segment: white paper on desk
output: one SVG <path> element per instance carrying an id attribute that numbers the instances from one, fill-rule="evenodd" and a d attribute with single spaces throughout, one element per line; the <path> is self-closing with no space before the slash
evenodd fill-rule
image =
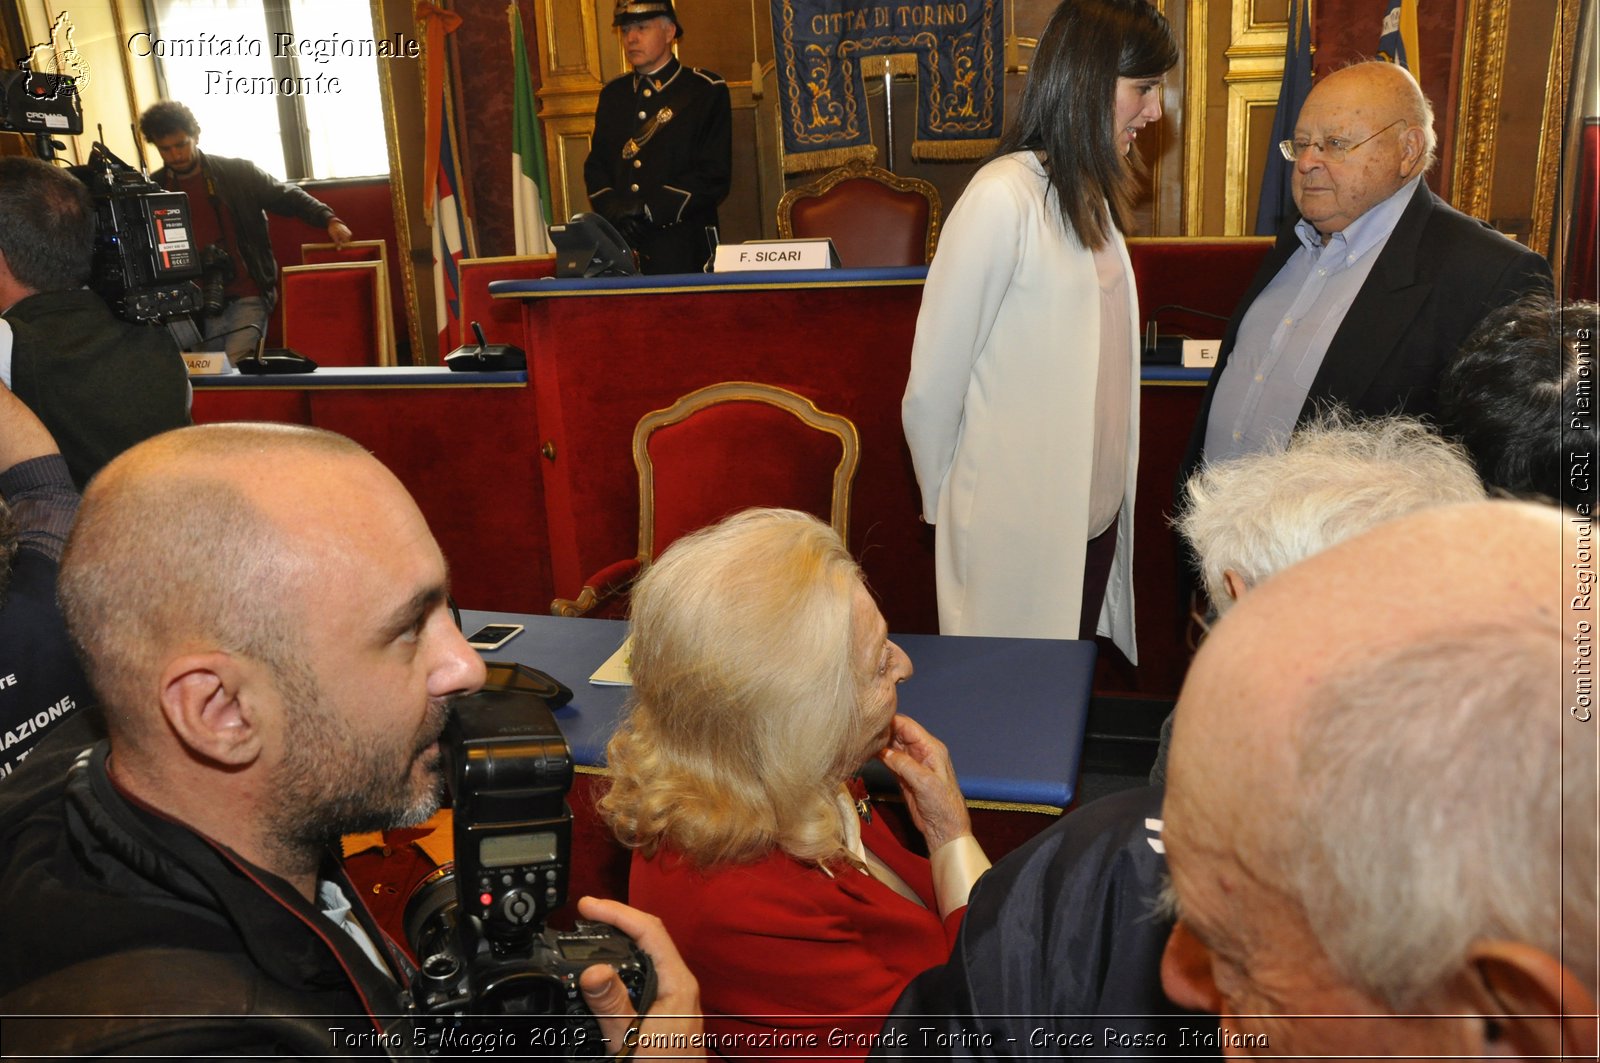
<path id="1" fill-rule="evenodd" d="M 631 657 L 631 634 L 623 642 L 619 647 L 589 678 L 590 685 L 609 686 L 628 687 L 633 685 L 629 668 Z"/>

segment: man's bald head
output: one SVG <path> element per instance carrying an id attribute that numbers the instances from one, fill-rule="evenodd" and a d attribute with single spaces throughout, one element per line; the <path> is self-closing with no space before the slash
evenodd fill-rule
<path id="1" fill-rule="evenodd" d="M 1563 710 L 1562 512 L 1552 507 L 1490 502 L 1428 510 L 1386 524 L 1288 569 L 1247 596 L 1215 627 L 1186 680 L 1177 717 L 1165 824 L 1180 908 L 1193 909 L 1200 931 L 1177 933 L 1169 954 L 1183 955 L 1178 941 L 1226 935 L 1212 950 L 1248 952 L 1244 1010 L 1282 1014 L 1360 1008 L 1362 999 L 1393 1011 L 1433 1012 L 1445 997 L 1480 1012 L 1496 1002 L 1471 996 L 1473 980 L 1462 975 L 1485 942 L 1506 942 L 1560 959 L 1589 993 L 1594 993 L 1595 830 L 1562 814 L 1592 805 L 1595 784 L 1594 741 Z M 1255 982 L 1262 972 L 1283 967 L 1330 971 L 1317 992 L 1277 992 Z M 1377 1046 L 1405 1031 L 1394 1023 L 1377 1027 Z M 1329 985 L 1346 987 L 1353 996 L 1332 997 Z"/>
<path id="2" fill-rule="evenodd" d="M 1384 114 L 1405 119 L 1408 124 L 1422 130 L 1425 137 L 1425 161 L 1419 172 L 1426 172 L 1435 162 L 1437 144 L 1434 110 L 1418 82 L 1405 66 L 1385 61 L 1371 60 L 1352 64 L 1325 75 L 1313 86 L 1312 94 L 1320 94 L 1319 102 L 1330 102 L 1336 97 L 1341 108 L 1366 108 L 1381 105 L 1387 108 Z"/>
<path id="3" fill-rule="evenodd" d="M 67 625 L 106 713 L 113 738 L 137 736 L 153 719 L 160 668 L 167 653 L 216 647 L 260 660 L 293 679 L 300 648 L 295 590 L 307 577 L 307 560 L 297 541 L 304 516 L 354 478 L 395 480 L 379 463 L 348 438 L 316 429 L 262 424 L 224 424 L 185 428 L 156 437 L 120 455 L 90 483 L 63 559 L 58 587 Z"/>
<path id="4" fill-rule="evenodd" d="M 1432 109 L 1416 82 L 1405 69 L 1388 63 L 1368 62 L 1347 67 L 1318 80 L 1296 118 L 1293 141 L 1299 146 L 1290 182 L 1299 213 L 1327 239 L 1343 230 L 1426 171 L 1433 161 L 1436 148 Z"/>

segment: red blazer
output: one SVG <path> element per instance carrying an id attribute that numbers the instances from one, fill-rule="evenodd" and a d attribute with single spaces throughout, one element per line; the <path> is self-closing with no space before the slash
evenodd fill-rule
<path id="1" fill-rule="evenodd" d="M 700 985 L 710 1046 L 729 1056 L 774 1057 L 802 1054 L 861 1059 L 869 1052 L 887 1014 L 912 977 L 947 960 L 965 908 L 939 919 L 929 861 L 904 849 L 882 818 L 869 812 L 862 824 L 863 843 L 924 899 L 925 909 L 849 865 L 834 868 L 832 875 L 778 852 L 752 863 L 697 871 L 675 852 L 664 850 L 649 860 L 635 852 L 630 872 L 630 903 L 661 918 Z"/>

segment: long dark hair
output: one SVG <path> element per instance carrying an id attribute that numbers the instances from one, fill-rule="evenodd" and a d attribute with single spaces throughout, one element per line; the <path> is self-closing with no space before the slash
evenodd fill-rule
<path id="1" fill-rule="evenodd" d="M 1111 224 L 1124 231 L 1129 227 L 1142 162 L 1132 151 L 1125 155 L 1116 150 L 1113 122 L 1117 78 L 1158 78 L 1177 64 L 1178 52 L 1165 17 L 1145 0 L 1062 0 L 1040 37 L 1015 121 L 1001 140 L 1000 154 L 1032 149 L 1043 153 L 1047 177 L 1056 194 L 1063 224 L 1085 246 L 1096 251 L 1109 240 Z M 1104 203 L 1110 203 L 1111 217 L 1107 217 Z"/>

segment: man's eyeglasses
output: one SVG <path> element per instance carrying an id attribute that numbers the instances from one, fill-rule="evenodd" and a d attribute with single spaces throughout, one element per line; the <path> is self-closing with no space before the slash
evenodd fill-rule
<path id="1" fill-rule="evenodd" d="M 1341 162 L 1347 155 L 1390 129 L 1405 122 L 1405 119 L 1399 119 L 1359 142 L 1350 143 L 1341 138 L 1331 137 L 1323 141 L 1288 139 L 1279 142 L 1277 146 L 1284 158 L 1288 161 L 1294 162 L 1312 148 L 1317 148 L 1325 160 L 1335 163 Z"/>

